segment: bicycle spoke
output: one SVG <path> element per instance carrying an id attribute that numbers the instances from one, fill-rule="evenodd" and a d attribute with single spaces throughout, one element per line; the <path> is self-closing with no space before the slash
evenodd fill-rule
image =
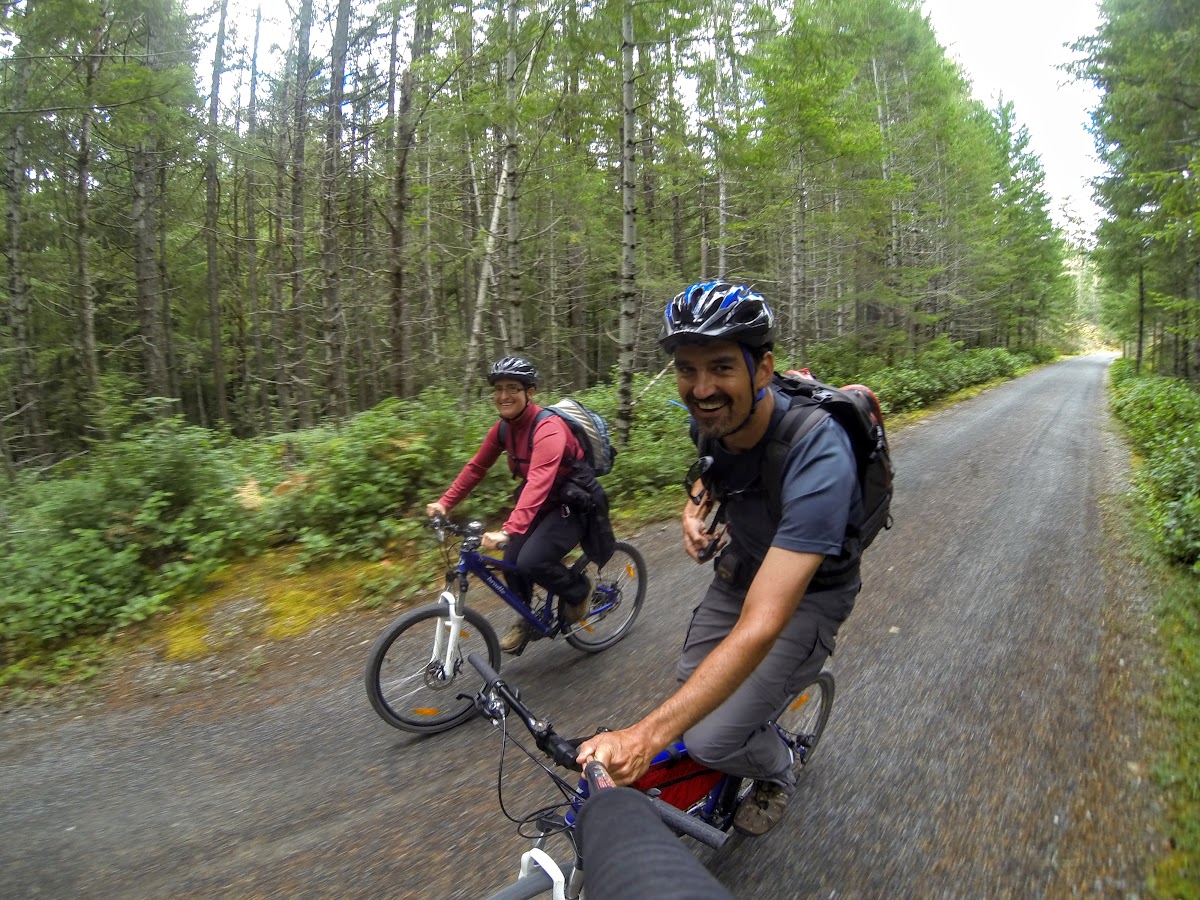
<path id="1" fill-rule="evenodd" d="M 477 687 L 478 677 L 465 662 L 467 653 L 476 652 L 499 666 L 499 652 L 494 633 L 480 615 L 472 610 L 465 610 L 466 621 L 454 635 L 448 634 L 449 621 L 441 605 L 416 610 L 398 620 L 380 638 L 373 649 L 366 673 L 367 692 L 373 706 L 384 720 L 396 727 L 417 732 L 433 732 L 452 727 L 470 717 L 474 712 L 473 701 L 468 697 Z M 432 641 L 429 625 L 434 625 L 436 639 Z"/>
<path id="2" fill-rule="evenodd" d="M 595 585 L 595 589 L 587 616 L 568 633 L 568 642 L 579 649 L 595 652 L 613 645 L 627 633 L 639 613 L 645 597 L 645 566 L 637 550 L 624 542 L 618 542 L 612 557 L 601 571 L 589 563 L 589 572 Z"/>

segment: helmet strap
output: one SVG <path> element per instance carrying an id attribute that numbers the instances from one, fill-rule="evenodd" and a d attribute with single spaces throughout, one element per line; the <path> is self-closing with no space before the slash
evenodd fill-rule
<path id="1" fill-rule="evenodd" d="M 755 390 L 754 386 L 755 366 L 752 356 L 744 345 L 739 345 L 741 349 L 748 368 L 752 397 L 750 409 L 747 415 L 739 425 L 726 434 L 726 436 L 736 433 L 749 424 L 755 413 L 758 403 L 766 394 L 767 388 Z"/>

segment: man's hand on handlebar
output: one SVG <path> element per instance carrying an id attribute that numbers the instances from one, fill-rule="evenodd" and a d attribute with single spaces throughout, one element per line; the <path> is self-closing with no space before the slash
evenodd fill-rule
<path id="1" fill-rule="evenodd" d="M 616 731 L 598 733 L 580 745 L 577 760 L 581 766 L 594 760 L 603 764 L 617 785 L 629 785 L 639 778 L 648 770 L 650 763 L 661 747 L 654 747 L 636 726 Z"/>
<path id="2" fill-rule="evenodd" d="M 429 518 L 433 518 L 436 516 L 440 516 L 444 518 L 447 516 L 447 510 L 440 501 L 434 501 L 436 502 L 429 503 L 426 508 L 426 514 Z"/>
<path id="3" fill-rule="evenodd" d="M 482 537 L 482 549 L 491 551 L 500 550 L 506 546 L 510 536 L 505 531 L 485 532 Z"/>

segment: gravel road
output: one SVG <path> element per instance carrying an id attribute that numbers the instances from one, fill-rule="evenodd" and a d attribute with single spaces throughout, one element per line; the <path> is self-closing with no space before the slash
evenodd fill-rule
<path id="1" fill-rule="evenodd" d="M 738 897 L 1133 897 L 1140 891 L 1159 841 L 1155 792 L 1147 778 L 1153 733 L 1143 701 L 1153 670 L 1145 589 L 1113 537 L 1111 509 L 1124 485 L 1128 456 L 1106 416 L 1104 382 L 1111 356 L 1068 359 L 986 392 L 892 435 L 898 471 L 894 527 L 869 550 L 858 608 L 842 631 L 832 666 L 839 686 L 830 728 L 783 824 L 764 839 L 743 841 L 704 859 Z M 83 706 L 9 710 L 0 717 L 0 897 L 463 897 L 481 897 L 512 879 L 522 842 L 498 808 L 495 785 L 499 735 L 481 721 L 426 739 L 388 729 L 370 710 L 360 683 L 365 653 L 390 614 L 355 612 L 297 639 L 254 649 L 254 666 L 212 659 L 198 672 L 180 673 L 151 658 Z M 503 669 L 531 705 L 567 733 L 629 722 L 667 691 L 687 615 L 710 573 L 684 557 L 673 522 L 632 536 L 650 564 L 648 604 L 633 634 L 608 652 L 589 657 L 559 641 L 537 643 Z M 509 809 L 528 812 L 544 782 L 510 753 Z M 507 617 L 488 611 L 501 629 Z"/>

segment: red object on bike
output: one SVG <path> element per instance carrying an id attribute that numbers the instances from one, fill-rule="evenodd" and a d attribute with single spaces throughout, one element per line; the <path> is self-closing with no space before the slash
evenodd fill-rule
<path id="1" fill-rule="evenodd" d="M 661 800 L 680 809 L 686 809 L 706 796 L 722 777 L 722 773 L 710 769 L 688 757 L 678 759 L 670 759 L 654 765 L 639 779 L 630 786 L 643 793 L 652 788 L 658 789 Z"/>

